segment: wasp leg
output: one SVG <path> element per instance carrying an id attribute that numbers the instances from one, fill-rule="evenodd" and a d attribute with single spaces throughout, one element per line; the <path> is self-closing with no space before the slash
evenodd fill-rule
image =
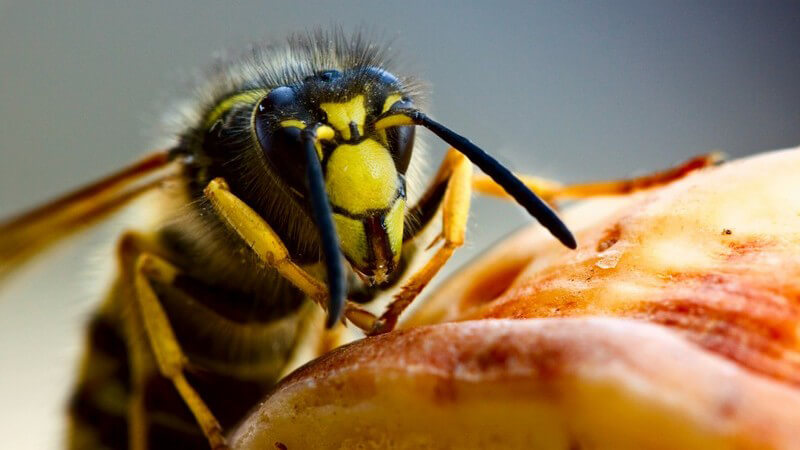
<path id="1" fill-rule="evenodd" d="M 393 329 L 403 311 L 432 279 L 452 255 L 456 248 L 460 247 L 464 241 L 472 187 L 471 181 L 472 173 L 472 166 L 469 160 L 459 152 L 451 149 L 446 156 L 439 170 L 439 174 L 445 174 L 448 178 L 446 188 L 442 202 L 442 232 L 434 242 L 443 237 L 443 243 L 433 256 L 422 268 L 406 281 L 385 312 L 370 331 L 371 335 L 384 333 Z"/>
<path id="2" fill-rule="evenodd" d="M 146 450 L 147 446 L 147 424 L 144 397 L 144 377 L 147 371 L 143 368 L 143 364 L 146 358 L 146 350 L 140 345 L 130 343 L 129 347 L 131 366 L 131 393 L 128 406 L 128 426 L 129 448 L 132 450 Z M 139 321 L 139 317 L 132 317 L 128 319 L 132 322 Z M 138 324 L 131 324 L 131 328 L 135 327 L 141 329 L 142 325 Z M 139 341 L 135 338 L 130 341 Z"/>
<path id="3" fill-rule="evenodd" d="M 146 347 L 146 343 L 136 336 L 143 336 L 144 325 L 138 314 L 129 314 L 126 318 L 128 327 L 127 334 L 130 338 L 127 343 L 129 352 L 131 391 L 128 404 L 128 429 L 129 449 L 134 450 L 146 450 L 148 433 L 145 403 L 145 381 L 147 374 L 153 369 L 149 367 L 152 363 L 148 360 L 149 356 Z M 134 304 L 136 299 L 132 299 Z"/>
<path id="4" fill-rule="evenodd" d="M 134 276 L 135 297 L 140 319 L 161 375 L 170 380 L 191 411 L 207 439 L 212 449 L 226 449 L 227 447 L 220 424 L 202 399 L 185 378 L 184 370 L 188 361 L 177 340 L 164 310 L 151 284 L 152 281 L 167 284 L 172 284 L 179 271 L 172 264 L 151 253 L 144 252 L 140 254 L 136 260 Z"/>
<path id="5" fill-rule="evenodd" d="M 147 417 L 145 407 L 145 380 L 148 374 L 154 370 L 151 357 L 148 353 L 147 344 L 142 338 L 145 334 L 141 314 L 125 314 L 125 332 L 127 337 L 128 357 L 130 368 L 131 391 L 128 403 L 128 448 L 132 450 L 146 450 L 148 443 L 147 438 L 148 432 Z M 118 245 L 118 256 L 121 268 L 120 276 L 121 285 L 133 287 L 121 289 L 118 295 L 126 296 L 123 301 L 135 308 L 137 303 L 135 288 L 137 258 L 151 247 L 147 238 L 136 232 L 127 232 L 122 235 Z"/>
<path id="6" fill-rule="evenodd" d="M 238 234 L 241 238 L 254 252 L 260 260 L 275 270 L 324 309 L 327 310 L 328 289 L 325 285 L 291 260 L 288 250 L 281 239 L 268 223 L 245 203 L 229 191 L 227 184 L 223 179 L 218 178 L 211 181 L 205 189 L 205 194 L 226 224 Z M 344 316 L 361 329 L 371 330 L 377 318 L 351 301 L 346 301 Z"/>
<path id="7" fill-rule="evenodd" d="M 566 185 L 544 178 L 520 174 L 519 178 L 533 191 L 541 198 L 549 203 L 553 203 L 562 200 L 614 195 L 622 195 L 667 184 L 684 177 L 690 172 L 716 164 L 721 160 L 721 153 L 708 153 L 691 159 L 675 167 L 662 171 L 635 178 Z M 486 175 L 480 174 L 473 177 L 472 186 L 475 191 L 483 194 L 507 199 L 511 199 L 502 188 Z"/>

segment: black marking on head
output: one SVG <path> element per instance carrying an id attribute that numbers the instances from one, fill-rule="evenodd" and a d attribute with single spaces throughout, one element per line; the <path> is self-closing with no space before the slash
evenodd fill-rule
<path id="1" fill-rule="evenodd" d="M 396 196 L 389 202 L 391 206 L 387 208 L 373 209 L 369 209 L 360 213 L 354 213 L 344 208 L 332 204 L 332 211 L 336 213 L 354 220 L 362 221 L 374 216 L 379 215 L 384 216 L 390 212 L 391 208 L 398 199 L 406 199 L 406 186 L 405 177 L 401 175 L 401 182 L 396 191 Z"/>
<path id="2" fill-rule="evenodd" d="M 361 136 L 359 132 L 357 124 L 354 122 L 350 122 L 349 124 L 350 134 L 351 132 L 351 137 L 350 141 L 354 142 L 358 142 L 361 138 Z"/>

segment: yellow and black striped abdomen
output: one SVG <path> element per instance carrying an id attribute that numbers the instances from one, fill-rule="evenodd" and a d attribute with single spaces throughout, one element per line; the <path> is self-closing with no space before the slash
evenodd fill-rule
<path id="1" fill-rule="evenodd" d="M 131 403 L 138 398 L 143 402 L 147 449 L 207 448 L 208 444 L 190 411 L 169 380 L 159 374 L 148 342 L 142 332 L 131 331 L 130 314 L 136 314 L 133 303 L 134 288 L 120 275 L 103 304 L 89 324 L 85 352 L 79 377 L 69 405 L 69 449 L 129 449 Z M 187 379 L 213 412 L 225 430 L 234 425 L 271 389 L 283 370 L 293 350 L 298 332 L 313 305 L 301 303 L 295 310 L 276 318 L 245 316 L 229 303 L 241 302 L 244 294 L 202 285 L 195 280 L 185 279 L 173 286 L 159 286 L 158 295 L 189 361 Z M 198 298 L 187 292 L 194 282 L 196 291 L 205 293 Z M 294 292 L 275 288 L 275 294 L 292 296 Z M 229 311 L 220 311 L 222 304 L 228 304 Z"/>
<path id="2" fill-rule="evenodd" d="M 88 328 L 87 343 L 78 382 L 69 404 L 69 436 L 69 449 L 109 448 L 126 448 L 128 443 L 128 432 L 127 409 L 131 389 L 130 376 L 130 368 L 126 343 L 120 328 L 110 317 L 95 315 Z"/>

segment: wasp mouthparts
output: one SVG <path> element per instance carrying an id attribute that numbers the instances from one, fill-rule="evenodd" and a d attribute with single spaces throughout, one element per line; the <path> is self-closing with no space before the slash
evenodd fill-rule
<path id="1" fill-rule="evenodd" d="M 372 276 L 368 276 L 368 281 L 371 286 L 380 285 L 388 281 L 389 279 L 389 267 L 385 264 L 380 264 L 375 270 Z"/>

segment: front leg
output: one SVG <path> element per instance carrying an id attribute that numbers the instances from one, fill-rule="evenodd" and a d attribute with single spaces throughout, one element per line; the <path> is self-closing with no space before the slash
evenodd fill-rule
<path id="1" fill-rule="evenodd" d="M 244 202 L 231 192 L 223 179 L 218 178 L 211 181 L 205 189 L 205 194 L 224 223 L 238 234 L 244 242 L 264 264 L 272 268 L 327 311 L 328 289 L 324 284 L 295 263 L 281 239 L 268 223 Z M 344 316 L 362 330 L 371 330 L 378 318 L 349 300 L 345 303 Z"/>
<path id="2" fill-rule="evenodd" d="M 447 183 L 441 207 L 442 211 L 442 232 L 433 243 L 442 238 L 443 242 L 441 246 L 423 268 L 406 281 L 387 309 L 369 332 L 372 335 L 384 333 L 393 330 L 401 314 L 446 263 L 456 249 L 464 243 L 467 221 L 470 205 L 472 186 L 472 164 L 463 154 L 451 149 L 444 159 L 436 179 L 443 177 Z"/>

